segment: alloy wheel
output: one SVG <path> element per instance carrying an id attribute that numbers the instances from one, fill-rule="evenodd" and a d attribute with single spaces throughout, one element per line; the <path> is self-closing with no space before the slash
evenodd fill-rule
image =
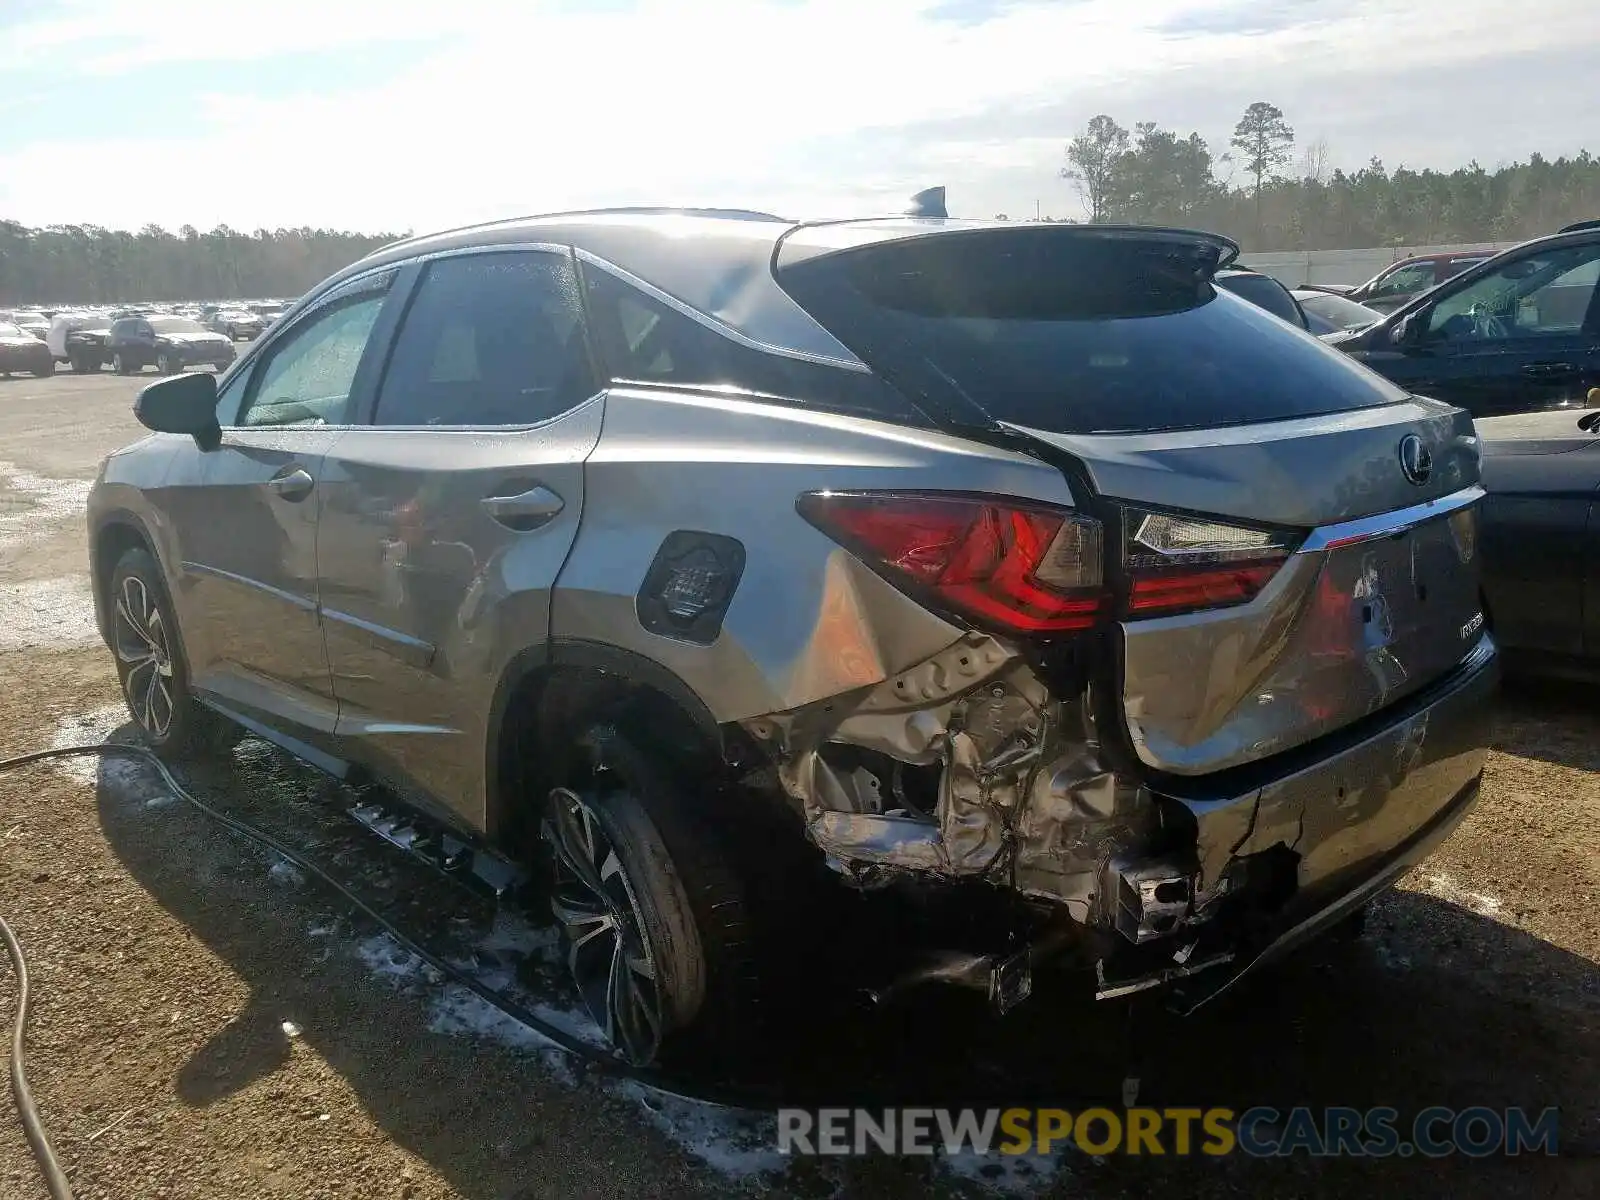
<path id="1" fill-rule="evenodd" d="M 123 577 L 116 603 L 114 615 L 114 652 L 124 668 L 124 690 L 133 716 L 147 735 L 157 740 L 165 739 L 171 729 L 175 710 L 173 687 L 173 662 L 161 613 L 145 581 L 136 574 Z"/>
<path id="2" fill-rule="evenodd" d="M 550 814 L 543 828 L 555 864 L 551 908 L 566 935 L 569 969 L 590 1013 L 610 1041 L 634 1065 L 646 1065 L 654 1060 L 662 1039 L 663 1011 L 660 975 L 640 903 L 617 850 L 591 800 L 567 788 L 557 788 L 550 795 Z"/>

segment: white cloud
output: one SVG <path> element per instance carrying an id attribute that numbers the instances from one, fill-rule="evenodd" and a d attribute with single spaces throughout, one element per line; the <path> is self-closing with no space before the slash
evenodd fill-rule
<path id="1" fill-rule="evenodd" d="M 1425 164 L 1434 141 L 1456 149 L 1480 121 L 1498 139 L 1478 154 L 1491 162 L 1502 150 L 1507 103 L 1528 115 L 1509 154 L 1575 149 L 1600 98 L 1600 83 L 1587 71 L 1562 79 L 1558 105 L 1523 106 L 1543 80 L 1529 77 L 1521 93 L 1474 82 L 1483 64 L 1600 43 L 1600 9 L 1584 0 L 1506 6 L 1498 0 L 1367 1 L 1306 7 L 1214 0 L 1071 0 L 1016 5 L 977 25 L 934 19 L 930 0 L 643 0 L 635 6 L 495 0 L 291 0 L 235 8 L 208 0 L 80 0 L 7 38 L 12 64 L 48 45 L 54 60 L 79 63 L 84 87 L 109 74 L 146 72 L 154 87 L 181 87 L 183 61 L 238 61 L 237 85 L 196 99 L 194 127 L 115 136 L 67 149 L 38 122 L 40 142 L 0 155 L 0 209 L 25 221 L 92 220 L 113 224 L 327 224 L 363 228 L 425 228 L 500 215 L 608 203 L 738 204 L 802 213 L 877 210 L 931 181 L 951 184 L 953 203 L 969 213 L 1076 207 L 1055 175 L 1065 140 L 1095 111 L 1200 130 L 1222 150 L 1233 114 L 1255 98 L 1278 101 L 1306 137 L 1325 134 L 1356 164 L 1373 154 Z M 415 65 L 378 86 L 347 89 L 331 78 L 313 94 L 269 96 L 251 81 L 254 66 L 300 50 L 334 48 L 355 58 L 374 45 L 398 41 L 431 47 Z M 1454 81 L 1448 105 L 1416 97 L 1426 121 L 1408 120 L 1407 84 L 1424 76 Z"/>

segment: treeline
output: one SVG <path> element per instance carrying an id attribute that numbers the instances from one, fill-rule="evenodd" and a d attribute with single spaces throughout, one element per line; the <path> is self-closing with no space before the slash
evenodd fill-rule
<path id="1" fill-rule="evenodd" d="M 36 229 L 0 219 L 0 303 L 68 304 L 144 300 L 209 299 L 298 296 L 328 275 L 400 235 L 366 235 L 311 228 L 264 230 L 247 233 L 221 226 L 207 233 L 186 225 L 174 233 L 151 224 L 136 233 L 86 225 L 61 225 Z"/>
<path id="2" fill-rule="evenodd" d="M 1551 160 L 1535 153 L 1527 160 L 1488 170 L 1475 161 L 1449 172 L 1386 167 L 1377 157 L 1354 173 L 1330 167 L 1331 151 L 1325 140 L 1298 147 L 1293 129 L 1276 106 L 1259 101 L 1244 112 L 1226 151 L 1218 153 L 1196 132 L 1183 135 L 1148 121 L 1126 128 L 1107 115 L 1096 116 L 1068 145 L 1062 174 L 1079 192 L 1090 220 L 1189 225 L 1227 234 L 1253 250 L 1349 248 L 1521 240 L 1551 232 L 1570 222 L 1600 217 L 1600 162 L 1587 151 Z"/>

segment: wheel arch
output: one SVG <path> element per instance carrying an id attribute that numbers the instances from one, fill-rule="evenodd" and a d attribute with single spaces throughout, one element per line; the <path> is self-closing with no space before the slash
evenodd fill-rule
<path id="1" fill-rule="evenodd" d="M 489 737 L 486 752 L 486 835 L 495 843 L 510 845 L 529 832 L 528 822 L 537 820 L 543 797 L 560 781 L 562 741 L 579 732 L 577 725 L 607 718 L 650 733 L 652 742 L 669 746 L 673 753 L 702 770 L 719 771 L 729 762 L 731 734 L 718 725 L 708 707 L 680 677 L 659 663 L 634 652 L 587 640 L 559 639 L 549 645 L 525 649 L 507 665 L 496 688 L 488 723 Z"/>
<path id="2" fill-rule="evenodd" d="M 120 559 L 129 549 L 144 549 L 160 564 L 160 557 L 154 539 L 136 515 L 124 509 L 116 509 L 105 514 L 97 521 L 90 543 L 91 584 L 97 624 L 103 640 L 110 642 L 109 614 L 110 606 L 108 589 L 112 572 Z"/>

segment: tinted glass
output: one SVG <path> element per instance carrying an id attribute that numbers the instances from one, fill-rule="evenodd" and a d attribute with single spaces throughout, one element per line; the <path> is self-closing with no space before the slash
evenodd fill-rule
<path id="1" fill-rule="evenodd" d="M 911 239 L 817 258 L 781 271 L 780 279 L 804 307 L 866 362 L 924 405 L 951 414 L 976 407 L 992 419 L 1061 432 L 1125 432 L 1192 428 L 1283 419 L 1392 403 L 1405 394 L 1342 355 L 1258 308 L 1195 278 L 1192 264 L 1137 241 L 1119 243 L 1063 231 L 1045 237 L 984 233 Z"/>
<path id="2" fill-rule="evenodd" d="M 331 304 L 271 348 L 270 356 L 254 373 L 255 381 L 239 422 L 247 427 L 305 424 L 346 424 L 351 420 L 350 395 L 356 373 L 385 299 L 382 294 L 368 294 Z"/>
<path id="3" fill-rule="evenodd" d="M 591 321 L 608 377 L 614 380 L 700 387 L 732 387 L 790 401 L 805 407 L 908 424 L 927 425 L 927 419 L 893 389 L 871 375 L 764 352 L 731 339 L 604 270 L 586 265 L 584 269 Z"/>
<path id="4" fill-rule="evenodd" d="M 1432 287 L 1436 280 L 1436 265 L 1431 261 L 1401 267 L 1386 275 L 1371 288 L 1371 296 L 1382 297 L 1413 294 Z"/>
<path id="5" fill-rule="evenodd" d="M 1282 284 L 1269 276 L 1249 274 L 1230 275 L 1217 278 L 1216 285 L 1295 325 L 1303 327 L 1301 315 L 1292 296 Z"/>
<path id="6" fill-rule="evenodd" d="M 1454 342 L 1489 341 L 1576 333 L 1584 326 L 1600 276 L 1600 243 L 1551 249 L 1515 258 L 1443 295 L 1427 314 L 1426 337 Z"/>
<path id="7" fill-rule="evenodd" d="M 1322 317 L 1338 329 L 1352 329 L 1364 327 L 1382 319 L 1383 315 L 1343 296 L 1326 293 L 1307 293 L 1297 297 L 1307 312 Z"/>
<path id="8" fill-rule="evenodd" d="M 405 317 L 379 393 L 375 421 L 379 425 L 526 425 L 549 419 L 572 408 L 595 392 L 581 321 L 581 305 L 575 271 L 566 255 L 543 252 L 507 252 L 448 258 L 430 264 Z"/>

